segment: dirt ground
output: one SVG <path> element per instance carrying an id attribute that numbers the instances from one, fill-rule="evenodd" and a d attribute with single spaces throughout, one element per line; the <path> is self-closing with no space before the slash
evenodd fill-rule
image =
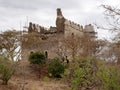
<path id="1" fill-rule="evenodd" d="M 63 81 L 59 80 L 55 80 L 47 78 L 44 76 L 43 76 L 39 79 L 37 75 L 35 74 L 37 73 L 34 73 L 30 66 L 29 62 L 26 60 L 22 60 L 24 61 L 20 61 L 19 68 L 18 66 L 17 72 L 9 81 L 8 85 L 6 86 L 7 85 L 2 85 L 2 81 L 0 81 L 0 90 L 69 90 L 68 85 L 66 85 Z"/>

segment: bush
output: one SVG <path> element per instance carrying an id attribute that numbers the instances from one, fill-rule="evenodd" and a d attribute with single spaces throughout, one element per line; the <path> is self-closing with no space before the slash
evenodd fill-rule
<path id="1" fill-rule="evenodd" d="M 4 56 L 0 56 L 0 78 L 3 82 L 4 85 L 8 85 L 7 84 L 9 80 L 12 76 L 14 74 L 15 68 L 11 65 L 13 65 L 11 61 L 10 61 L 6 58 Z"/>
<path id="2" fill-rule="evenodd" d="M 78 60 L 81 62 L 74 64 L 74 66 L 72 66 L 72 73 L 71 71 L 72 75 L 73 73 L 71 82 L 72 86 L 71 84 L 72 87 L 72 90 L 84 90 L 82 89 L 87 90 L 91 90 L 96 87 L 97 83 L 96 76 L 96 67 L 95 63 L 93 59 L 89 57 L 86 58 L 81 60 L 82 59 Z"/>
<path id="3" fill-rule="evenodd" d="M 101 82 L 101 84 L 102 90 L 120 90 L 120 78 L 119 67 L 112 65 L 107 65 L 107 67 L 104 63 L 102 66 L 102 63 L 98 70 L 98 74 L 97 75 Z"/>
<path id="4" fill-rule="evenodd" d="M 59 59 L 60 58 L 55 58 L 51 60 L 48 67 L 48 73 L 52 75 L 54 77 L 61 77 L 61 74 L 64 73 L 65 67 L 61 62 Z"/>
<path id="5" fill-rule="evenodd" d="M 44 64 L 46 59 L 45 56 L 45 54 L 41 52 L 34 52 L 36 53 L 31 53 L 29 57 L 29 60 L 31 64 Z"/>
<path id="6" fill-rule="evenodd" d="M 120 69 L 116 65 L 112 65 L 106 64 L 106 62 L 99 61 L 95 62 L 97 61 L 91 58 L 86 58 L 82 60 L 81 60 L 70 67 L 73 68 L 69 71 L 70 73 L 68 75 L 72 73 L 72 78 L 72 79 L 69 78 L 71 82 L 70 83 L 72 87 L 71 86 L 71 90 L 94 90 L 92 89 L 97 90 L 120 90 L 120 75 L 119 71 Z M 72 69 L 72 71 L 71 73 L 71 71 Z"/>

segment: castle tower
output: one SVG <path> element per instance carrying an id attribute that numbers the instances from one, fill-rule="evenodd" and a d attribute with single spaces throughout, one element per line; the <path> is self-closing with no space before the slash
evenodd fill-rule
<path id="1" fill-rule="evenodd" d="M 57 17 L 63 17 L 62 13 L 60 8 L 57 8 Z"/>
<path id="2" fill-rule="evenodd" d="M 65 20 L 65 19 L 63 15 L 62 16 L 62 12 L 60 8 L 57 8 L 57 14 L 56 23 L 57 33 L 64 33 L 64 29 L 65 25 L 64 26 Z"/>
<path id="3" fill-rule="evenodd" d="M 96 34 L 98 34 L 94 31 L 94 27 L 90 24 L 89 25 L 85 25 L 84 31 L 84 35 L 89 36 L 90 36 L 90 37 L 95 39 L 96 38 Z"/>

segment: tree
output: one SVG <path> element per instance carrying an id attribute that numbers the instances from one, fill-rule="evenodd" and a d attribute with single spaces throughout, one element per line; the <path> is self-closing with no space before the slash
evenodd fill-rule
<path id="1" fill-rule="evenodd" d="M 101 5 L 102 7 L 105 11 L 104 10 L 104 15 L 106 20 L 106 24 L 108 25 L 104 26 L 101 26 L 97 25 L 98 30 L 99 28 L 112 31 L 113 32 L 120 32 L 119 29 L 120 31 L 120 25 L 119 27 L 120 23 L 119 20 L 120 22 L 120 17 L 119 19 L 120 15 L 120 9 L 109 5 Z"/>
<path id="2" fill-rule="evenodd" d="M 101 51 L 103 46 L 105 45 L 104 40 L 97 40 L 95 37 L 94 39 L 89 36 L 78 36 L 73 35 L 69 36 L 65 38 L 64 39 L 61 43 L 61 48 L 60 46 L 61 53 L 65 53 L 68 57 L 72 58 L 73 61 L 75 58 L 76 57 L 83 57 L 92 56 L 96 57 L 100 51 Z"/>
<path id="3" fill-rule="evenodd" d="M 70 52 L 70 56 L 71 54 L 73 61 L 76 55 L 77 56 L 78 53 L 80 49 L 80 43 L 81 45 L 80 37 L 73 35 L 69 35 L 71 36 L 66 37 L 63 42 L 63 44 L 68 51 L 69 54 Z"/>
<path id="4" fill-rule="evenodd" d="M 15 69 L 14 65 L 15 67 L 14 63 L 2 55 L 0 55 L 0 78 L 3 82 L 4 85 L 7 85 L 9 80 L 10 80 L 15 71 Z"/>
<path id="5" fill-rule="evenodd" d="M 40 36 L 40 34 L 33 32 L 32 33 L 24 34 L 22 36 L 22 49 L 27 49 L 31 50 L 39 47 L 39 46 L 42 42 L 43 41 Z M 33 44 L 33 42 L 34 42 L 34 43 Z"/>
<path id="6" fill-rule="evenodd" d="M 32 33 L 24 34 L 20 37 L 22 37 L 21 40 L 21 45 L 22 55 L 22 59 L 27 59 L 31 51 L 37 50 L 41 47 L 39 46 L 45 41 L 41 39 L 40 34 L 33 32 Z"/>
<path id="7" fill-rule="evenodd" d="M 98 40 L 95 38 L 93 39 L 92 37 L 88 36 L 83 36 L 81 39 L 81 47 L 79 48 L 82 48 L 82 53 L 81 51 L 80 57 L 85 57 L 86 59 L 87 56 L 96 57 L 100 52 L 101 51 L 104 44 L 103 41 L 105 40 L 102 41 Z"/>
<path id="8" fill-rule="evenodd" d="M 112 42 L 111 46 L 112 50 L 111 48 L 112 51 L 110 52 L 113 52 L 115 56 L 116 58 L 117 56 L 117 63 L 120 64 L 120 52 L 119 54 L 120 48 L 120 9 L 118 8 L 113 7 L 109 5 L 102 5 L 102 6 L 105 10 L 105 16 L 107 17 L 108 27 L 107 28 L 103 28 L 103 29 L 107 29 L 111 31 L 116 33 L 115 38 L 114 36 L 113 43 Z"/>
<path id="9" fill-rule="evenodd" d="M 28 60 L 29 60 L 29 61 L 33 66 L 33 70 L 34 68 L 36 72 L 37 70 L 39 75 L 38 76 L 40 79 L 41 75 L 41 70 L 43 63 L 44 65 L 46 61 L 46 57 L 44 53 L 40 52 L 33 52 L 35 53 L 31 53 Z"/>
<path id="10" fill-rule="evenodd" d="M 1 53 L 4 53 L 6 57 L 13 61 L 16 60 L 17 62 L 20 58 L 21 53 L 20 55 L 21 51 L 20 44 L 21 43 L 20 40 L 20 33 L 17 31 L 13 30 L 11 31 L 6 31 L 0 34 L 0 45 Z"/>

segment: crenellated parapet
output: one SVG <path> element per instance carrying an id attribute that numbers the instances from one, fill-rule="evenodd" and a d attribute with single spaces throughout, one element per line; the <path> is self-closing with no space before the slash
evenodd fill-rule
<path id="1" fill-rule="evenodd" d="M 69 20 L 64 17 L 60 8 L 58 8 L 57 11 L 56 26 L 56 27 L 49 26 L 51 27 L 48 29 L 44 27 L 37 24 L 35 24 L 31 22 L 29 24 L 28 32 L 37 32 L 41 34 L 52 34 L 57 33 L 57 34 L 61 33 L 65 36 L 66 36 L 70 35 L 74 33 L 76 35 L 82 36 L 83 35 L 90 35 L 95 36 L 95 33 L 94 28 L 90 23 L 89 25 L 85 25 L 84 27 L 81 25 Z"/>
<path id="2" fill-rule="evenodd" d="M 69 28 L 73 28 L 75 30 L 81 31 L 82 33 L 83 29 L 83 26 L 72 21 L 66 19 L 65 22 L 65 30 L 67 30 Z"/>
<path id="3" fill-rule="evenodd" d="M 97 34 L 94 29 L 94 26 L 90 24 L 89 25 L 85 25 L 84 27 L 81 25 L 69 20 L 65 19 L 65 27 L 64 31 L 65 35 L 66 36 L 70 35 L 74 33 L 76 35 L 80 36 L 84 35 L 92 37 L 96 37 L 96 33 Z"/>
<path id="4" fill-rule="evenodd" d="M 64 34 L 65 37 L 70 35 L 73 34 L 80 36 L 84 35 L 83 34 L 83 26 L 72 21 L 66 19 L 64 25 L 65 23 L 65 31 L 64 29 L 65 36 Z"/>

